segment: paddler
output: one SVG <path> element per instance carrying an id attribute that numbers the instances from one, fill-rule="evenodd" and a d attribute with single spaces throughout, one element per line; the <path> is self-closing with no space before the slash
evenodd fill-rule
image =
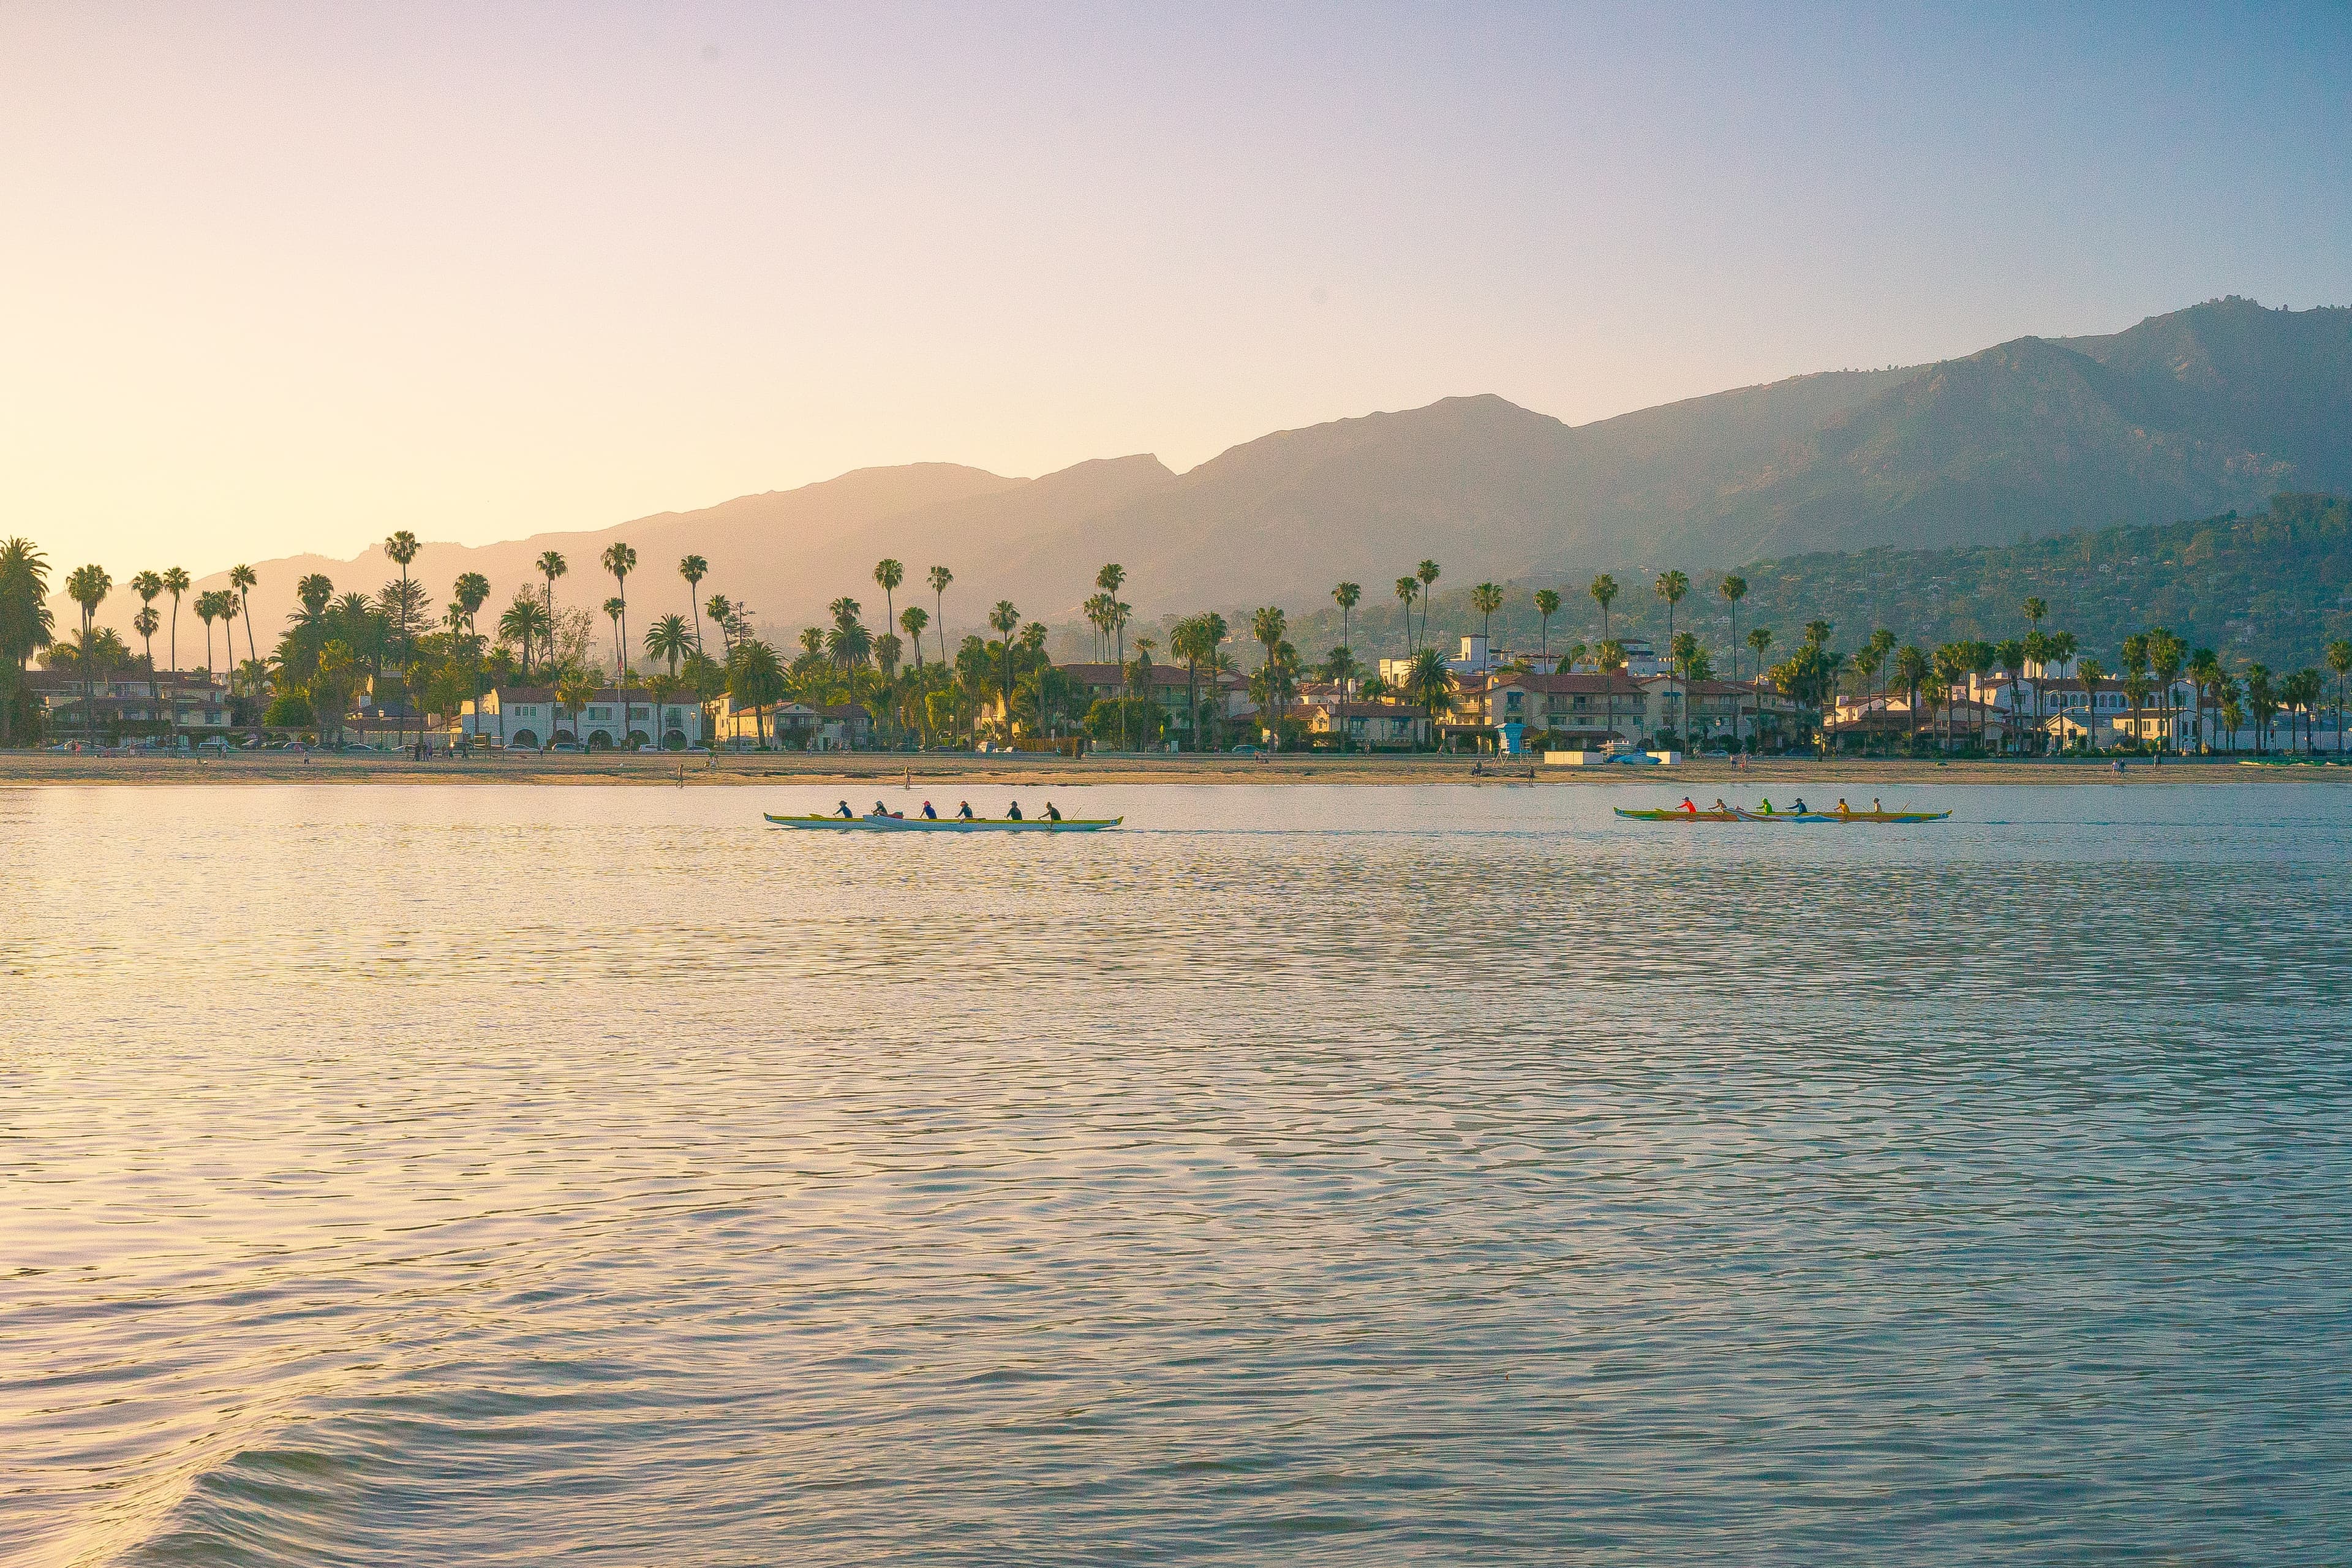
<path id="1" fill-rule="evenodd" d="M 854 815 L 845 799 L 838 803 L 835 815 L 842 819 L 852 819 Z"/>
<path id="2" fill-rule="evenodd" d="M 1057 808 L 1049 799 L 1045 807 L 1045 820 L 1052 822 L 1058 822 L 1062 820 L 1062 816 Z"/>
<path id="3" fill-rule="evenodd" d="M 921 816 L 926 820 L 938 820 L 938 815 L 933 805 L 929 801 L 926 800 L 923 804 L 921 810 Z"/>
<path id="4" fill-rule="evenodd" d="M 1835 810 L 1837 816 L 1843 819 L 1851 815 L 1851 809 L 1846 800 L 1842 796 L 1838 801 Z"/>
<path id="5" fill-rule="evenodd" d="M 1018 802 L 1014 800 L 1009 804 L 1007 811 L 1006 820 L 1016 822 L 1024 819 Z"/>
<path id="6" fill-rule="evenodd" d="M 1686 815 L 1695 816 L 1698 811 L 1690 797 L 1685 796 L 1681 802 L 1678 809 Z"/>
<path id="7" fill-rule="evenodd" d="M 965 800 L 960 802 L 956 816 L 959 820 L 970 821 L 973 819 L 973 813 L 969 802 Z"/>

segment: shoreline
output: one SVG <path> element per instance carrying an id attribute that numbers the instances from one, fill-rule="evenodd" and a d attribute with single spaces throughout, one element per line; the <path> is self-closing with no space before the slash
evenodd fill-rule
<path id="1" fill-rule="evenodd" d="M 1435 755 L 1268 754 L 1264 761 L 1228 754 L 1058 756 L 950 752 L 752 753 L 687 758 L 659 754 L 545 755 L 416 761 L 402 755 L 231 756 L 223 758 L 112 757 L 32 752 L 0 754 L 0 788 L 99 784 L 585 784 L 647 787 L 772 785 L 775 784 L 1061 787 L 1150 784 L 1543 784 L 1693 789 L 1807 784 L 2084 784 L 2352 781 L 2352 767 L 2242 766 L 2235 757 L 2131 763 L 2120 776 L 2105 760 L 1762 759 L 1736 770 L 1722 762 L 1692 762 L 1674 766 L 1581 768 Z"/>

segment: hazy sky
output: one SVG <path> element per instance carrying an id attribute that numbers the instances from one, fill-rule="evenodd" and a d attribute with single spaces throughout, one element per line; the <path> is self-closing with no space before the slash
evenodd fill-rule
<path id="1" fill-rule="evenodd" d="M 395 527 L 470 542 L 691 507 L 874 464 L 946 458 L 1019 475 L 1144 449 L 1181 468 L 1268 430 L 1488 390 L 1572 422 L 1813 369 L 1925 361 L 2023 334 L 2100 331 L 2227 291 L 2292 306 L 2352 302 L 2352 16 L 2346 6 L 2041 11 L 1466 5 L 916 5 L 130 4 L 0 0 L 0 533 L 32 533 L 58 562 L 211 569 L 308 547 L 344 555 Z"/>

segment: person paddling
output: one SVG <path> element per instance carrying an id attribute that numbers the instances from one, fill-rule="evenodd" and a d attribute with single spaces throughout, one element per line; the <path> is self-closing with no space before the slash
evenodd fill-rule
<path id="1" fill-rule="evenodd" d="M 1016 822 L 1024 820 L 1022 812 L 1017 800 L 1009 803 L 1006 820 Z"/>
<path id="2" fill-rule="evenodd" d="M 1846 800 L 1842 796 L 1838 801 L 1835 810 L 1838 816 L 1843 818 L 1851 815 L 1851 809 Z"/>
<path id="3" fill-rule="evenodd" d="M 965 800 L 960 802 L 956 816 L 959 820 L 969 821 L 973 820 L 973 813 L 969 802 Z"/>
<path id="4" fill-rule="evenodd" d="M 938 815 L 933 805 L 929 801 L 926 800 L 923 804 L 921 810 L 921 816 L 926 820 L 938 820 Z"/>
<path id="5" fill-rule="evenodd" d="M 1057 808 L 1049 799 L 1045 807 L 1045 819 L 1050 822 L 1058 822 L 1062 820 L 1062 816 Z"/>
<path id="6" fill-rule="evenodd" d="M 1680 804 L 1679 810 L 1686 815 L 1696 816 L 1697 809 L 1690 797 L 1685 796 Z"/>
<path id="7" fill-rule="evenodd" d="M 881 800 L 877 799 L 875 803 L 870 816 L 877 818 L 885 818 L 891 815 Z"/>
<path id="8" fill-rule="evenodd" d="M 839 817 L 845 819 L 851 819 L 855 816 L 845 798 L 838 803 L 835 815 Z"/>

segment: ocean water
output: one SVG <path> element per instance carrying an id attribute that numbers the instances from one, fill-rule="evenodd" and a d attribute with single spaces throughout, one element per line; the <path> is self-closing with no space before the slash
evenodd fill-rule
<path id="1" fill-rule="evenodd" d="M 829 807 L 814 790 L 336 787 L 0 790 L 0 1561 L 12 1564 L 1821 1563 L 2343 1563 L 2352 1533 L 2352 790 L 2269 784 L 1906 791 L 1957 816 L 1929 828 L 1639 826 L 1606 811 L 1669 788 L 1171 787 L 1055 792 L 1072 815 L 1126 812 L 1129 827 L 1100 837 L 914 839 L 781 833 L 758 812 Z"/>

